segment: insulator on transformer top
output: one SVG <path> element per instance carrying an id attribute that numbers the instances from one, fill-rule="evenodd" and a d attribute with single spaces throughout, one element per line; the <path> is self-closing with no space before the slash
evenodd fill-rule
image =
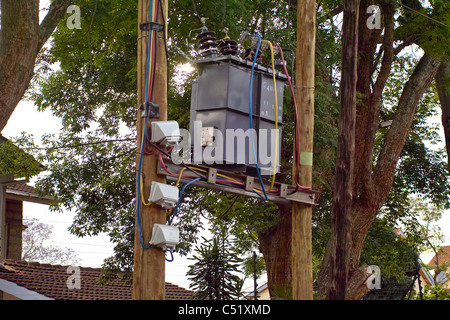
<path id="1" fill-rule="evenodd" d="M 216 56 L 218 54 L 216 38 L 214 36 L 214 32 L 212 31 L 208 31 L 207 28 L 203 28 L 202 33 L 198 34 L 197 38 L 199 41 L 199 47 L 201 51 L 201 55 L 204 57 L 212 56 Z"/>
<path id="2" fill-rule="evenodd" d="M 249 61 L 253 61 L 254 60 L 254 56 L 256 51 L 256 48 L 252 47 L 250 47 L 245 50 L 244 59 Z M 259 50 L 258 53 L 257 57 L 257 61 L 259 64 L 262 60 L 261 54 L 261 50 Z"/>
<path id="3" fill-rule="evenodd" d="M 219 41 L 218 46 L 220 54 L 225 55 L 237 55 L 238 53 L 238 46 L 237 42 L 228 38 L 226 38 Z"/>

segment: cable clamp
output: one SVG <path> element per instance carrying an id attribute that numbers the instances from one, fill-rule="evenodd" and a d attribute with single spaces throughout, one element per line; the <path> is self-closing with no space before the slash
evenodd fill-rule
<path id="1" fill-rule="evenodd" d="M 164 25 L 156 22 L 143 22 L 145 23 L 140 23 L 140 30 L 145 31 L 151 31 L 149 30 L 161 32 L 164 31 Z"/>
<path id="2" fill-rule="evenodd" d="M 147 102 L 145 103 L 140 105 L 140 110 L 145 112 L 141 112 L 141 117 L 144 118 L 154 119 L 158 119 L 160 118 L 159 109 L 159 105 L 151 102 Z"/>

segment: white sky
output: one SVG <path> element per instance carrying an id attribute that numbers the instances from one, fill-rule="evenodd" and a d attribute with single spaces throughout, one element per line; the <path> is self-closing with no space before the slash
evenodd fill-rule
<path id="1" fill-rule="evenodd" d="M 114 245 L 110 242 L 108 236 L 104 234 L 93 237 L 79 238 L 69 233 L 68 228 L 71 224 L 75 213 L 66 211 L 63 213 L 51 212 L 46 205 L 28 203 L 24 203 L 24 219 L 37 218 L 40 222 L 54 226 L 51 240 L 56 246 L 72 248 L 75 252 L 80 261 L 80 265 L 84 267 L 100 267 L 104 259 L 113 255 L 113 249 Z M 6 138 L 16 137 L 23 131 L 35 135 L 36 143 L 40 143 L 40 137 L 44 134 L 53 133 L 58 134 L 61 127 L 60 120 L 51 115 L 51 112 L 38 112 L 36 107 L 30 102 L 22 101 L 18 106 L 9 120 L 2 133 Z M 189 289 L 189 283 L 185 275 L 191 262 L 174 254 L 174 262 L 166 262 L 166 281 L 173 283 Z M 34 184 L 32 179 L 30 184 Z"/>
<path id="2" fill-rule="evenodd" d="M 74 249 L 80 261 L 80 265 L 86 267 L 100 267 L 104 259 L 113 254 L 113 244 L 110 243 L 107 235 L 103 234 L 95 237 L 79 238 L 70 234 L 67 229 L 72 222 L 74 214 L 70 212 L 58 213 L 49 211 L 47 206 L 38 204 L 24 203 L 24 218 L 37 218 L 40 222 L 48 224 L 53 226 L 52 242 L 58 245 Z M 53 133 L 58 134 L 61 127 L 60 120 L 52 116 L 50 111 L 44 112 L 38 112 L 32 102 L 21 102 L 16 109 L 2 133 L 5 137 L 9 138 L 17 136 L 23 131 L 34 135 L 37 143 L 43 134 Z M 189 282 L 186 277 L 188 266 L 192 261 L 180 257 L 174 253 L 174 262 L 166 262 L 166 281 L 179 285 L 189 289 Z M 450 212 L 446 211 L 439 224 L 446 236 L 445 244 L 450 244 Z M 243 289 L 252 290 L 252 279 L 246 281 Z M 431 258 L 433 254 L 423 254 L 422 257 L 423 262 L 427 263 Z M 261 285 L 266 278 L 258 279 L 258 284 Z M 49 1 L 42 1 L 44 4 Z"/>
<path id="3" fill-rule="evenodd" d="M 93 237 L 79 238 L 69 233 L 68 228 L 73 221 L 74 213 L 65 211 L 64 213 L 50 212 L 46 205 L 28 203 L 24 203 L 24 219 L 35 218 L 42 222 L 53 226 L 53 231 L 51 239 L 54 245 L 71 248 L 74 250 L 80 262 L 79 265 L 86 267 L 100 267 L 104 259 L 113 255 L 113 250 L 114 244 L 111 243 L 107 235 L 103 234 Z M 36 143 L 40 143 L 40 137 L 44 134 L 54 133 L 58 134 L 61 127 L 61 121 L 57 118 L 51 115 L 51 111 L 39 112 L 32 102 L 22 101 L 18 106 L 9 120 L 7 125 L 3 130 L 1 134 L 8 138 L 19 136 L 24 131 L 35 136 Z M 189 283 L 185 275 L 191 262 L 174 254 L 174 262 L 166 262 L 166 281 L 189 289 Z M 48 8 L 50 1 L 46 0 L 41 0 L 41 10 L 40 14 L 42 19 L 47 12 L 44 8 Z M 32 180 L 30 184 L 34 184 Z"/>
<path id="4" fill-rule="evenodd" d="M 93 237 L 79 238 L 69 233 L 68 228 L 73 221 L 74 213 L 65 211 L 64 213 L 50 212 L 46 205 L 28 203 L 24 203 L 24 219 L 35 218 L 42 222 L 53 226 L 53 231 L 51 239 L 54 245 L 71 248 L 74 250 L 80 262 L 79 265 L 85 267 L 100 267 L 104 259 L 113 255 L 113 250 L 114 244 L 111 243 L 107 235 L 103 234 Z M 33 134 L 35 138 L 35 142 L 39 144 L 41 135 L 53 133 L 58 134 L 61 127 L 61 121 L 57 118 L 51 115 L 51 111 L 39 112 L 32 102 L 21 101 L 9 120 L 7 125 L 1 133 L 7 138 L 17 137 L 24 131 L 29 134 Z M 186 276 L 188 266 L 194 262 L 175 253 L 173 262 L 166 262 L 166 281 L 189 289 L 189 281 Z M 48 8 L 49 0 L 41 0 L 41 20 L 47 12 L 44 8 Z M 253 280 L 245 282 L 244 289 L 246 291 L 253 290 Z M 263 284 L 266 280 L 264 276 L 257 281 L 259 285 Z M 29 183 L 33 186 L 33 180 Z"/>
<path id="5" fill-rule="evenodd" d="M 85 267 L 100 267 L 104 259 L 113 255 L 113 249 L 114 245 L 109 241 L 109 237 L 105 234 L 93 237 L 79 238 L 69 233 L 68 229 L 73 220 L 74 212 L 64 211 L 63 213 L 51 212 L 46 205 L 30 203 L 24 202 L 24 219 L 36 218 L 43 223 L 53 226 L 53 232 L 50 241 L 57 246 L 70 248 L 74 250 L 79 260 L 79 265 Z M 37 144 L 40 144 L 40 137 L 45 134 L 58 134 L 61 127 L 61 121 L 52 115 L 50 111 L 39 112 L 32 102 L 26 101 L 21 101 L 1 133 L 7 138 L 18 137 L 21 132 L 25 131 L 29 134 L 33 134 Z M 174 262 L 166 262 L 166 281 L 183 287 L 189 289 L 189 281 L 186 276 L 188 266 L 194 262 L 174 253 Z M 253 280 L 249 279 L 245 283 L 244 287 L 245 291 L 253 290 Z M 264 275 L 258 281 L 259 285 L 263 284 L 266 279 Z M 29 184 L 33 185 L 33 178 Z"/>
<path id="6" fill-rule="evenodd" d="M 40 222 L 48 224 L 53 226 L 53 232 L 51 240 L 57 246 L 72 248 L 75 252 L 80 261 L 80 265 L 86 267 L 100 267 L 104 259 L 113 255 L 113 245 L 109 240 L 108 236 L 104 234 L 93 237 L 79 238 L 69 233 L 68 228 L 72 222 L 74 213 L 70 212 L 58 213 L 49 211 L 46 205 L 28 203 L 24 203 L 24 218 L 37 218 Z M 48 133 L 59 133 L 61 125 L 59 119 L 52 116 L 50 112 L 38 112 L 36 107 L 30 102 L 22 101 L 16 109 L 2 132 L 5 137 L 9 138 L 17 136 L 23 131 L 34 135 L 37 143 L 42 135 Z M 173 283 L 189 289 L 189 281 L 186 276 L 188 265 L 192 264 L 192 261 L 174 254 L 174 262 L 166 262 L 166 281 Z M 439 224 L 446 237 L 444 244 L 450 244 L 450 211 L 446 211 L 443 216 Z M 425 253 L 421 255 L 423 262 L 427 263 L 432 257 L 433 253 Z M 248 279 L 245 283 L 244 287 L 247 291 L 252 289 L 252 280 Z M 262 284 L 266 279 L 265 275 L 260 279 L 258 279 L 258 284 Z"/>

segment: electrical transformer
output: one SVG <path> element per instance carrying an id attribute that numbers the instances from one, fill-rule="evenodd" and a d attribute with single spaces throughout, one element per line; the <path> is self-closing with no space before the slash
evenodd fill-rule
<path id="1" fill-rule="evenodd" d="M 240 171 L 253 175 L 259 169 L 261 175 L 272 175 L 274 170 L 278 173 L 281 151 L 281 139 L 283 111 L 283 95 L 286 76 L 276 71 L 275 73 L 278 111 L 275 110 L 275 89 L 272 69 L 264 66 L 260 63 L 253 63 L 251 49 L 247 49 L 245 58 L 241 58 L 235 42 L 229 39 L 216 42 L 211 31 L 204 30 L 199 36 L 200 46 L 203 50 L 203 57 L 195 62 L 198 72 L 198 76 L 192 88 L 190 126 L 191 140 L 193 146 L 194 162 L 201 163 L 232 171 Z"/>

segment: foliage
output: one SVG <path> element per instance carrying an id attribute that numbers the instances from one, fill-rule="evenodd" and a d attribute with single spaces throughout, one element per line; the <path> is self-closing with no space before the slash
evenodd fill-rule
<path id="1" fill-rule="evenodd" d="M 81 30 L 69 30 L 63 20 L 54 36 L 49 49 L 42 54 L 34 89 L 29 94 L 41 110 L 49 109 L 62 120 L 64 129 L 61 135 L 43 137 L 44 151 L 39 158 L 48 166 L 49 172 L 36 185 L 41 191 L 55 196 L 59 201 L 59 208 L 75 209 L 76 217 L 70 231 L 79 236 L 108 232 L 116 246 L 114 257 L 104 263 L 111 269 L 130 270 L 133 264 L 134 215 L 135 205 L 135 156 L 136 86 L 137 2 L 129 0 L 92 1 L 77 0 L 73 3 L 80 6 L 83 17 Z M 168 118 L 178 120 L 181 127 L 188 129 L 192 73 L 179 78 L 177 66 L 198 55 L 195 36 L 201 26 L 200 17 L 206 17 L 208 29 L 216 31 L 217 39 L 225 36 L 224 27 L 232 39 L 237 39 L 242 31 L 259 32 L 264 38 L 282 43 L 289 71 L 293 77 L 296 34 L 296 10 L 294 1 L 224 0 L 212 1 L 170 0 L 169 5 L 168 61 L 169 65 Z M 409 195 L 413 193 L 441 207 L 449 207 L 448 173 L 442 153 L 427 148 L 425 142 L 438 139 L 436 128 L 425 121 L 436 114 L 438 106 L 435 90 L 432 86 L 420 101 L 411 131 L 401 157 L 391 193 L 382 210 L 382 219 L 377 221 L 368 236 L 363 261 L 385 263 L 384 275 L 400 276 L 409 260 L 399 261 L 409 254 L 407 242 L 397 240 L 390 232 L 399 222 L 408 226 L 416 224 L 415 213 L 411 211 Z M 317 21 L 314 153 L 314 185 L 321 193 L 313 218 L 313 249 L 315 266 L 322 259 L 330 233 L 330 213 L 337 142 L 338 94 L 340 67 L 340 33 L 338 23 L 329 19 L 329 13 L 339 5 L 339 0 L 318 1 Z M 259 247 L 258 235 L 278 223 L 278 208 L 273 204 L 255 199 L 236 198 L 191 187 L 186 191 L 176 222 L 180 229 L 182 242 L 177 251 L 186 255 L 200 239 L 199 235 L 207 219 L 215 233 L 225 225 L 236 240 L 235 246 L 243 257 Z M 384 93 L 380 121 L 393 120 L 404 82 L 410 75 L 417 61 L 413 54 L 396 56 Z M 294 122 L 292 98 L 286 87 L 280 182 L 291 182 Z M 420 31 L 426 20 L 416 22 L 410 15 L 407 20 L 399 20 L 398 38 Z M 388 129 L 379 129 L 374 154 L 379 152 Z M 445 1 L 432 1 L 439 19 L 443 17 Z M 425 28 L 421 34 L 422 44 L 433 39 Z M 53 64 L 59 64 L 59 70 L 52 70 Z"/>
<path id="2" fill-rule="evenodd" d="M 278 219 L 277 211 L 277 207 L 271 203 L 255 199 L 228 195 L 223 193 L 192 188 L 187 190 L 187 194 L 184 201 L 180 204 L 180 217 L 175 220 L 175 225 L 180 228 L 180 237 L 183 239 L 177 247 L 177 251 L 182 254 L 188 254 L 192 249 L 193 245 L 197 243 L 199 234 L 204 229 L 203 225 L 207 222 L 213 234 L 219 233 L 225 227 L 228 233 L 234 237 L 233 243 L 236 251 L 243 255 L 251 255 L 252 251 L 259 249 L 259 242 L 258 237 L 259 233 L 275 225 Z M 253 272 L 251 268 L 245 268 L 247 275 Z M 259 263 L 257 271 L 262 272 L 264 269 Z M 253 258 L 249 257 L 244 260 L 252 261 Z"/>
<path id="3" fill-rule="evenodd" d="M 414 269 L 415 248 L 413 243 L 410 242 L 408 237 L 401 237 L 395 233 L 395 226 L 388 222 L 386 219 L 378 218 L 374 223 L 369 231 L 361 259 L 361 263 L 367 265 L 378 265 L 382 271 L 382 274 L 401 280 L 405 275 L 406 271 Z"/>
<path id="4" fill-rule="evenodd" d="M 398 216 L 397 221 L 392 220 L 393 216 L 389 214 L 383 215 L 374 222 L 367 236 L 368 238 L 360 261 L 368 265 L 374 264 L 379 266 L 382 271 L 381 276 L 381 289 L 371 291 L 364 299 L 394 299 L 396 300 L 405 298 L 412 281 L 411 274 L 415 272 L 415 260 L 418 252 L 423 252 L 431 248 L 435 248 L 442 239 L 439 226 L 435 223 L 441 218 L 442 211 L 426 202 L 411 197 L 407 199 L 407 214 Z M 401 233 L 395 234 L 393 229 L 397 229 L 396 224 L 402 225 Z"/>
<path id="5" fill-rule="evenodd" d="M 63 248 L 49 244 L 48 243 L 52 233 L 52 226 L 40 222 L 36 219 L 29 219 L 24 221 L 24 222 L 27 227 L 23 232 L 23 252 L 22 259 L 28 261 L 33 261 L 52 264 L 73 265 L 78 263 L 78 259 L 73 249 L 67 248 Z"/>
<path id="6" fill-rule="evenodd" d="M 450 56 L 450 48 L 449 44 L 450 34 L 450 28 L 448 28 L 450 21 L 448 13 L 450 6 L 447 0 L 433 0 L 428 3 L 424 1 L 408 1 L 406 6 L 402 6 L 401 15 L 398 19 L 399 26 L 396 30 L 397 35 L 402 39 L 406 39 L 412 35 L 417 38 L 416 43 L 425 51 L 433 55 L 448 59 Z"/>
<path id="7" fill-rule="evenodd" d="M 403 300 L 408 292 L 412 281 L 411 277 L 406 276 L 406 275 L 400 278 L 396 277 L 386 276 L 388 277 L 382 275 L 380 289 L 372 289 L 364 298 L 364 300 Z"/>
<path id="8" fill-rule="evenodd" d="M 423 296 L 423 300 L 450 300 L 450 289 L 444 287 L 440 285 L 438 285 L 431 287 L 427 285 L 424 289 Z M 416 293 L 414 297 L 415 300 L 419 300 L 420 296 Z"/>
<path id="9" fill-rule="evenodd" d="M 135 138 L 136 100 L 136 72 L 137 1 L 79 1 L 73 2 L 79 6 L 82 14 L 82 28 L 69 30 L 64 19 L 54 34 L 50 46 L 41 54 L 34 85 L 27 96 L 36 103 L 40 110 L 51 110 L 54 115 L 62 119 L 63 129 L 59 136 L 49 135 L 42 137 L 42 152 L 36 156 L 48 167 L 47 174 L 41 177 L 35 186 L 40 192 L 54 196 L 58 201 L 52 208 L 56 210 L 68 209 L 76 211 L 76 217 L 69 231 L 78 236 L 86 236 L 106 232 L 116 245 L 114 258 L 107 261 L 109 265 L 113 261 L 122 269 L 131 270 L 133 262 L 132 256 L 133 248 L 135 183 L 135 158 L 136 142 Z M 57 63 L 58 69 L 52 70 Z"/>
<path id="10" fill-rule="evenodd" d="M 265 264 L 264 260 L 262 256 L 256 256 L 256 262 L 253 256 L 249 256 L 243 260 L 243 266 L 245 278 L 246 277 L 254 278 L 255 274 L 257 279 L 258 278 L 266 271 Z"/>
<path id="11" fill-rule="evenodd" d="M 407 203 L 406 199 L 410 193 L 420 197 L 429 199 L 433 204 L 444 208 L 448 208 L 450 196 L 449 179 L 446 157 L 443 151 L 429 146 L 434 146 L 441 141 L 438 125 L 429 121 L 438 116 L 440 107 L 434 83 L 420 99 L 410 132 L 403 149 L 395 176 L 393 188 L 385 206 L 399 210 L 402 203 Z M 410 75 L 417 60 L 413 54 L 406 53 L 395 58 L 388 81 L 384 90 L 380 121 L 386 121 L 393 120 L 401 93 L 403 78 Z M 377 134 L 375 150 L 378 154 L 388 129 L 380 129 Z"/>
<path id="12" fill-rule="evenodd" d="M 18 145 L 23 145 L 25 141 L 29 141 L 30 137 L 23 133 L 21 137 L 17 138 L 14 142 L 6 139 L 0 142 L 0 175 L 6 175 L 10 174 L 18 177 L 22 177 L 29 178 L 36 175 L 40 173 L 42 169 L 41 165 L 33 156 L 17 146 Z"/>
<path id="13" fill-rule="evenodd" d="M 42 78 L 30 95 L 40 110 L 51 109 L 54 115 L 60 117 L 65 131 L 74 133 L 80 133 L 95 124 L 102 133 L 108 136 L 118 135 L 119 123 L 133 129 L 136 110 L 132 108 L 136 99 L 136 53 L 137 19 L 132 19 L 137 9 L 136 1 L 87 1 L 79 0 L 72 3 L 79 6 L 84 15 L 81 29 L 68 29 L 65 19 L 60 23 L 57 30 L 54 34 L 51 44 L 42 63 L 54 64 L 59 63 L 60 70 L 51 72 L 47 77 Z"/>
<path id="14" fill-rule="evenodd" d="M 205 300 L 222 300 L 237 299 L 241 296 L 242 286 L 244 281 L 235 274 L 240 271 L 238 267 L 242 260 L 232 251 L 229 236 L 222 232 L 219 236 L 215 236 L 211 239 L 204 238 L 200 246 L 196 247 L 196 252 L 191 259 L 196 261 L 190 268 L 187 274 L 191 282 L 190 288 L 194 290 L 194 299 Z"/>

